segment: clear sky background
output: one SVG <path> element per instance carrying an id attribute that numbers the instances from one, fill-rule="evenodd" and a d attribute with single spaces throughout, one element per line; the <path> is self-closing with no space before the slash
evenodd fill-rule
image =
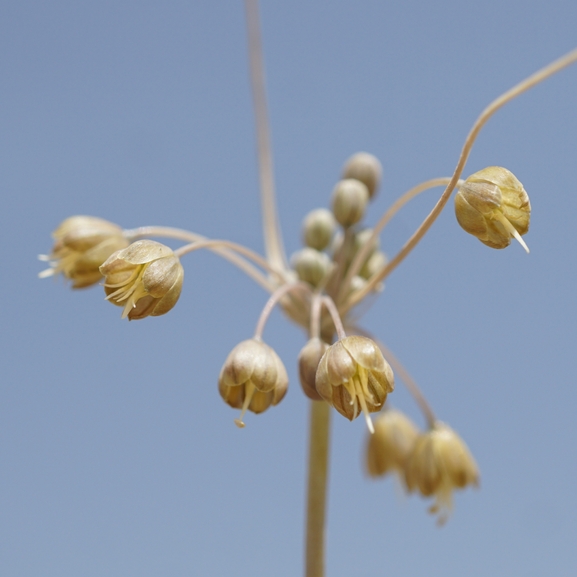
<path id="1" fill-rule="evenodd" d="M 0 576 L 13 577 L 295 576 L 301 574 L 308 406 L 298 383 L 294 361 L 305 341 L 302 332 L 275 312 L 264 336 L 285 361 L 292 384 L 283 403 L 260 416 L 249 415 L 244 431 L 232 424 L 237 414 L 220 400 L 215 383 L 222 363 L 235 344 L 251 336 L 267 294 L 215 255 L 194 253 L 184 258 L 185 282 L 181 301 L 167 316 L 128 323 L 120 320 L 120 309 L 104 302 L 102 288 L 73 292 L 61 281 L 39 280 L 37 254 L 51 250 L 50 233 L 70 214 L 93 214 L 129 227 L 158 224 L 182 227 L 216 238 L 228 238 L 262 251 L 254 130 L 248 79 L 244 15 L 241 1 L 21 1 L 0 5 L 0 163 L 2 269 L 0 439 Z M 577 574 L 577 399 L 575 218 L 577 214 L 577 69 L 574 65 L 502 109 L 482 131 L 464 174 L 494 164 L 513 170 L 529 193 L 533 209 L 528 257 L 517 243 L 503 251 L 491 250 L 458 228 L 450 204 L 422 243 L 389 279 L 384 293 L 364 315 L 364 325 L 389 345 L 417 380 L 439 416 L 463 436 L 479 463 L 482 487 L 457 494 L 454 515 L 439 530 L 424 498 L 404 497 L 392 481 L 368 481 L 362 467 L 366 429 L 361 419 L 351 423 L 335 413 L 329 503 L 328 576 L 394 575 L 568 577 Z M 362 149 L 377 155 L 384 165 L 384 183 L 367 219 L 370 224 L 405 190 L 426 179 L 451 175 L 465 137 L 481 109 L 506 89 L 577 45 L 577 4 L 574 0 L 398 2 L 394 1 L 265 1 L 261 9 L 279 208 L 288 251 L 300 248 L 300 220 L 310 209 L 326 205 L 345 158 Z M 383 249 L 393 255 L 434 205 L 439 189 L 425 193 L 399 214 L 382 236 Z M 424 424 L 400 381 L 390 401 Z"/>

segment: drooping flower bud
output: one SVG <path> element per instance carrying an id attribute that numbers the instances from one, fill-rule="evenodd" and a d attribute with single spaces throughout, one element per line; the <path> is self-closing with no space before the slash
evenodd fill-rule
<path id="1" fill-rule="evenodd" d="M 105 278 L 104 288 L 109 301 L 116 305 L 124 307 L 122 317 L 131 320 L 141 319 L 150 316 L 161 316 L 174 307 L 180 295 L 183 281 L 184 271 L 179 259 L 169 247 L 152 240 L 139 240 L 122 250 L 115 252 L 101 266 L 100 271 Z"/>
<path id="2" fill-rule="evenodd" d="M 40 260 L 50 261 L 50 268 L 43 271 L 38 275 L 42 278 L 62 273 L 64 277 L 72 281 L 72 288 L 76 289 L 90 286 L 99 282 L 102 278 L 99 268 L 112 253 L 128 246 L 129 242 L 123 235 L 122 228 L 108 221 L 93 216 L 73 216 L 63 221 L 54 232 L 52 236 L 55 240 L 51 255 L 40 255 Z"/>
<path id="3" fill-rule="evenodd" d="M 365 184 L 355 179 L 345 179 L 337 183 L 332 195 L 332 207 L 333 213 L 338 223 L 345 228 L 347 228 L 357 223 L 363 218 L 369 198 L 369 193 Z"/>
<path id="4" fill-rule="evenodd" d="M 393 372 L 377 345 L 371 339 L 360 336 L 350 336 L 339 340 L 326 351 L 319 364 L 315 381 L 317 392 L 339 412 L 350 420 L 354 419 L 363 411 L 368 429 L 373 433 L 374 429 L 368 413 L 381 410 L 388 394 L 394 390 L 394 379 Z"/>
<path id="5" fill-rule="evenodd" d="M 241 409 L 240 417 L 234 421 L 241 428 L 245 426 L 242 420 L 247 409 L 257 414 L 266 410 L 269 406 L 278 404 L 286 393 L 288 385 L 288 378 L 286 370 L 281 360 L 273 349 L 260 340 L 253 338 L 239 343 L 228 356 L 221 370 L 219 378 L 219 392 L 224 401 L 234 408 Z"/>
<path id="6" fill-rule="evenodd" d="M 519 180 L 507 169 L 500 167 L 488 167 L 468 177 L 455 196 L 455 213 L 460 226 L 467 232 L 478 238 L 482 242 L 490 247 L 499 249 L 507 247 L 513 237 L 529 252 L 528 248 L 521 236 L 528 232 L 531 208 L 528 196 Z"/>
<path id="7" fill-rule="evenodd" d="M 317 369 L 321 358 L 330 346 L 319 338 L 313 338 L 308 341 L 299 354 L 298 361 L 300 382 L 303 390 L 307 397 L 316 401 L 323 399 L 317 392 L 315 382 Z"/>
<path id="8" fill-rule="evenodd" d="M 431 430 L 419 436 L 415 443 L 413 450 L 407 461 L 405 471 L 405 478 L 407 486 L 410 491 L 418 490 L 423 496 L 435 496 L 435 502 L 428 511 L 433 514 L 439 514 L 438 523 L 442 524 L 447 520 L 452 508 L 452 493 L 454 489 L 463 488 L 469 485 L 477 486 L 479 481 L 479 472 L 475 461 L 462 439 L 449 427 L 443 423 L 437 422 Z"/>
<path id="9" fill-rule="evenodd" d="M 364 152 L 360 152 L 351 156 L 346 162 L 343 169 L 343 173 L 342 177 L 345 179 L 356 179 L 366 185 L 371 199 L 373 198 L 380 184 L 382 173 L 382 166 L 379 160 L 371 154 Z"/>
<path id="10" fill-rule="evenodd" d="M 419 431 L 415 424 L 402 412 L 392 409 L 388 409 L 378 416 L 374 423 L 375 433 L 369 436 L 366 455 L 366 466 L 368 474 L 373 477 L 382 476 L 392 470 L 398 474 L 403 473 L 406 462 L 414 447 Z"/>
<path id="11" fill-rule="evenodd" d="M 321 251 L 328 247 L 333 237 L 336 227 L 335 219 L 332 213 L 328 210 L 323 208 L 319 208 L 308 213 L 303 222 L 302 233 L 304 244 L 311 248 Z"/>
<path id="12" fill-rule="evenodd" d="M 291 257 L 291 264 L 296 272 L 299 279 L 309 283 L 315 288 L 319 285 L 331 268 L 331 261 L 327 254 L 308 247 L 306 247 L 294 253 Z"/>

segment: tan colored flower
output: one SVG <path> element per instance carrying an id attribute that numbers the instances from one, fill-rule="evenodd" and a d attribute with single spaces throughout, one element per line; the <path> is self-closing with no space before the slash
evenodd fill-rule
<path id="1" fill-rule="evenodd" d="M 158 316 L 166 313 L 174 307 L 180 295 L 183 281 L 184 271 L 179 259 L 169 247 L 152 240 L 141 240 L 133 243 L 125 249 L 115 252 L 101 266 L 100 271 L 105 278 L 104 288 L 109 301 L 116 305 L 124 307 L 122 317 L 131 320 L 141 319 L 150 316 Z"/>
<path id="2" fill-rule="evenodd" d="M 452 494 L 455 489 L 463 488 L 469 485 L 477 486 L 479 481 L 479 471 L 475 461 L 462 439 L 449 427 L 443 423 L 437 422 L 431 430 L 419 436 L 412 452 L 407 461 L 405 476 L 407 486 L 410 491 L 418 490 L 423 496 L 435 496 L 435 503 L 430 507 L 429 511 L 434 514 L 439 514 L 438 523 L 442 524 L 447 520 L 452 508 Z"/>
<path id="3" fill-rule="evenodd" d="M 394 388 L 394 379 L 393 372 L 377 345 L 371 339 L 361 336 L 350 336 L 339 340 L 327 350 L 320 361 L 316 376 L 316 388 L 318 393 L 341 414 L 352 421 L 363 411 L 370 432 L 375 432 L 368 413 L 378 411 L 382 408 L 387 396 Z"/>
<path id="4" fill-rule="evenodd" d="M 488 167 L 468 177 L 455 196 L 455 211 L 458 222 L 465 231 L 471 234 L 490 247 L 499 249 L 507 247 L 513 237 L 529 252 L 528 248 L 521 236 L 527 233 L 529 228 L 531 208 L 529 198 L 520 181 L 507 169 L 500 167 Z"/>
<path id="5" fill-rule="evenodd" d="M 378 416 L 374 422 L 375 433 L 368 438 L 366 457 L 366 466 L 369 476 L 373 477 L 382 476 L 391 471 L 404 475 L 404 470 L 407 459 L 413 449 L 419 434 L 417 426 L 403 413 L 394 409 L 387 409 Z"/>
<path id="6" fill-rule="evenodd" d="M 320 360 L 330 346 L 318 337 L 310 339 L 299 353 L 298 361 L 300 382 L 305 395 L 311 399 L 317 401 L 323 398 L 317 393 L 315 382 L 316 374 Z"/>
<path id="7" fill-rule="evenodd" d="M 51 255 L 40 255 L 40 260 L 50 261 L 50 268 L 43 271 L 38 275 L 42 278 L 62 273 L 64 277 L 71 280 L 73 289 L 88 287 L 99 282 L 102 278 L 99 268 L 112 253 L 128 246 L 129 242 L 123 235 L 122 228 L 108 221 L 93 216 L 73 216 L 62 222 L 52 235 L 55 240 Z"/>
<path id="8" fill-rule="evenodd" d="M 281 360 L 273 349 L 259 339 L 253 338 L 239 343 L 229 354 L 221 370 L 218 383 L 221 396 L 225 402 L 234 408 L 241 409 L 241 416 L 234 422 L 241 428 L 245 426 L 242 420 L 247 409 L 257 414 L 265 411 L 269 406 L 278 404 L 283 398 L 288 388 L 288 378 L 286 370 Z"/>

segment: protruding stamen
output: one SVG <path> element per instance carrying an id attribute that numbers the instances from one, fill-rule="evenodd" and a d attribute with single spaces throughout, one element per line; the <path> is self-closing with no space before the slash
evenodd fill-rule
<path id="1" fill-rule="evenodd" d="M 372 421 L 370 417 L 365 397 L 362 390 L 362 385 L 358 379 L 354 379 L 356 384 L 357 392 L 357 396 L 359 400 L 361 407 L 368 429 L 371 434 L 374 434 L 374 429 Z"/>
<path id="2" fill-rule="evenodd" d="M 256 389 L 254 385 L 249 381 L 245 386 L 245 396 L 243 404 L 239 418 L 234 420 L 235 424 L 240 428 L 244 428 L 245 424 L 242 420 L 252 400 L 254 393 Z"/>
<path id="3" fill-rule="evenodd" d="M 499 211 L 495 211 L 493 217 L 501 223 L 510 235 L 516 239 L 521 245 L 528 254 L 531 253 L 527 245 L 519 233 L 507 218 Z"/>

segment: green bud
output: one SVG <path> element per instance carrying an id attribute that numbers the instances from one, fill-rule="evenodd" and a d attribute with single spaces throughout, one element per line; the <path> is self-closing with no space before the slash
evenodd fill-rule
<path id="1" fill-rule="evenodd" d="M 337 183 L 332 195 L 332 208 L 334 216 L 341 226 L 347 228 L 357 223 L 363 218 L 369 198 L 369 193 L 365 184 L 355 179 L 345 179 Z"/>
<path id="2" fill-rule="evenodd" d="M 302 232 L 304 244 L 309 247 L 320 251 L 325 249 L 330 243 L 333 237 L 336 227 L 336 222 L 332 213 L 328 210 L 323 208 L 319 208 L 308 213 L 303 222 Z"/>
<path id="3" fill-rule="evenodd" d="M 331 260 L 326 254 L 312 248 L 306 247 L 294 253 L 291 257 L 291 264 L 300 279 L 310 284 L 316 288 L 322 281 L 331 268 Z"/>
<path id="4" fill-rule="evenodd" d="M 343 169 L 343 179 L 355 179 L 360 181 L 367 187 L 370 199 L 373 198 L 380 184 L 382 173 L 382 165 L 376 157 L 366 152 L 359 152 L 350 157 L 346 162 Z"/>

